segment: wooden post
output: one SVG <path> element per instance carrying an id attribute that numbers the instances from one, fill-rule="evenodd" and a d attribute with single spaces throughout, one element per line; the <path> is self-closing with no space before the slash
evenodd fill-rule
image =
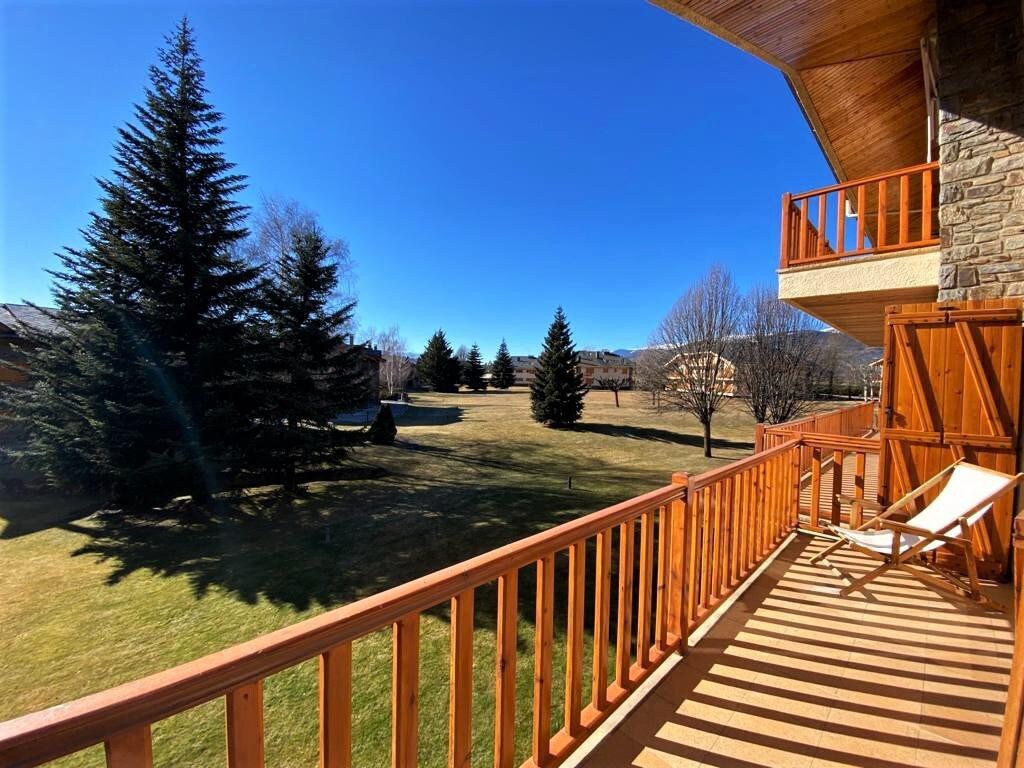
<path id="1" fill-rule="evenodd" d="M 546 763 L 550 754 L 551 724 L 552 662 L 554 583 L 554 554 L 548 554 L 537 561 L 537 584 L 536 591 L 534 675 L 532 756 L 535 765 L 542 766 Z"/>
<path id="2" fill-rule="evenodd" d="M 755 425 L 754 446 L 754 454 L 760 453 L 764 450 L 765 426 L 762 422 Z"/>
<path id="3" fill-rule="evenodd" d="M 512 768 L 515 754 L 515 719 L 518 604 L 518 571 L 513 569 L 498 578 L 497 634 L 496 647 L 494 767 L 499 768 Z"/>
<path id="4" fill-rule="evenodd" d="M 319 657 L 319 708 L 320 730 L 320 768 L 351 768 L 351 643 L 344 643 L 325 652 Z"/>
<path id="5" fill-rule="evenodd" d="M 468 589 L 451 599 L 450 679 L 449 684 L 449 768 L 469 768 L 472 746 L 472 683 L 473 661 L 474 589 Z"/>
<path id="6" fill-rule="evenodd" d="M 790 193 L 783 193 L 782 200 L 781 240 L 780 267 L 784 269 L 789 266 L 790 258 L 791 219 L 792 197 Z"/>
<path id="7" fill-rule="evenodd" d="M 592 664 L 592 702 L 595 709 L 600 712 L 607 708 L 608 661 L 610 618 L 611 566 L 612 533 L 610 529 L 599 532 L 596 538 L 595 568 L 594 625 L 594 634 Z"/>
<path id="8" fill-rule="evenodd" d="M 150 725 L 144 725 L 116 733 L 105 741 L 106 768 L 152 768 L 153 761 Z"/>
<path id="9" fill-rule="evenodd" d="M 393 624 L 392 682 L 392 768 L 416 768 L 418 757 L 418 740 L 419 630 L 420 618 L 418 613 L 411 613 Z"/>
<path id="10" fill-rule="evenodd" d="M 258 768 L 264 765 L 264 743 L 263 694 L 262 681 L 257 681 L 239 687 L 228 693 L 226 702 L 227 746 L 227 768 Z"/>
<path id="11" fill-rule="evenodd" d="M 565 729 L 571 738 L 581 734 L 581 725 L 583 658 L 586 542 L 581 540 L 569 548 L 568 609 L 566 640 L 566 667 L 564 701 L 564 711 Z"/>

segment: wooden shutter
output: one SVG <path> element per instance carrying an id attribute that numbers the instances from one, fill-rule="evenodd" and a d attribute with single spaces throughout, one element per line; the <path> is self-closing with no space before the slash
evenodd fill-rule
<path id="1" fill-rule="evenodd" d="M 884 502 L 892 502 L 959 458 L 1007 473 L 1017 472 L 1021 393 L 1022 314 L 1020 302 L 1011 299 L 969 302 L 901 305 L 887 308 L 882 395 L 880 493 Z M 975 534 L 975 546 L 988 576 L 1004 575 L 1008 565 L 1013 499 L 1004 499 Z"/>

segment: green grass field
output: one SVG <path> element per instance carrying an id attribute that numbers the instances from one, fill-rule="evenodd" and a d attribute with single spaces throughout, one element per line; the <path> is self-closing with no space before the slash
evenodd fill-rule
<path id="1" fill-rule="evenodd" d="M 753 419 L 733 403 L 715 420 L 715 459 L 702 458 L 699 424 L 679 412 L 653 412 L 640 393 L 622 393 L 620 409 L 607 391 L 588 394 L 583 422 L 572 430 L 551 430 L 532 423 L 525 389 L 484 394 L 419 395 L 400 418 L 396 446 L 357 448 L 341 479 L 310 484 L 307 496 L 292 500 L 267 487 L 248 492 L 213 519 L 179 521 L 94 514 L 97 502 L 58 496 L 0 499 L 0 721 L 99 690 L 238 643 L 667 483 L 674 470 L 702 471 L 751 452 Z M 316 660 L 271 677 L 266 683 L 266 738 L 269 766 L 314 766 L 317 751 Z M 390 635 L 386 630 L 354 643 L 355 764 L 390 765 Z M 447 606 L 440 606 L 422 617 L 420 755 L 422 765 L 444 765 L 447 746 L 448 637 Z M 168 766 L 223 765 L 223 702 L 215 701 L 154 726 L 155 762 Z M 476 593 L 474 758 L 480 765 L 489 762 L 493 733 L 494 589 L 482 588 Z M 521 573 L 518 749 L 523 760 L 529 751 L 532 666 L 533 573 L 528 567 Z M 553 731 L 561 727 L 561 642 L 565 605 L 557 614 Z M 103 765 L 101 747 L 58 763 L 77 766 Z"/>

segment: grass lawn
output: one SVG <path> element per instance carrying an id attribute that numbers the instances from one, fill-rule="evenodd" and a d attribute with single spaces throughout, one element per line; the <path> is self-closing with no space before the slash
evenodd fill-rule
<path id="1" fill-rule="evenodd" d="M 308 495 L 292 500 L 267 487 L 248 492 L 225 512 L 205 521 L 95 515 L 96 501 L 55 496 L 0 499 L 0 721 L 114 685 L 243 641 L 667 483 L 673 470 L 699 471 L 745 455 L 752 449 L 753 419 L 733 403 L 715 420 L 715 459 L 702 458 L 699 424 L 678 412 L 654 413 L 640 393 L 621 393 L 622 408 L 615 408 L 611 392 L 588 394 L 583 423 L 570 430 L 550 430 L 531 422 L 526 389 L 481 394 L 419 395 L 400 417 L 397 445 L 356 449 L 343 479 L 310 484 Z M 317 747 L 316 660 L 265 681 L 267 764 L 277 766 L 314 766 Z M 390 765 L 390 634 L 386 630 L 354 643 L 355 765 Z M 420 761 L 424 765 L 444 765 L 447 747 L 448 635 L 447 606 L 440 606 L 422 617 Z M 223 765 L 223 702 L 215 701 L 154 726 L 156 765 Z M 474 763 L 489 763 L 493 734 L 494 588 L 478 589 L 475 638 Z M 532 671 L 533 571 L 521 571 L 518 745 L 521 760 L 529 751 Z M 557 613 L 553 731 L 561 727 L 561 636 L 565 630 L 564 601 Z M 102 748 L 93 749 L 58 764 L 102 766 Z"/>

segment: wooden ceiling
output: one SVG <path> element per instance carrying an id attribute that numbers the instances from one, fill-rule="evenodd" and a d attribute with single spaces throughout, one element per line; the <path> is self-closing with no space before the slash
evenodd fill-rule
<path id="1" fill-rule="evenodd" d="M 935 0 L 650 0 L 657 5 L 776 66 L 786 75 L 838 179 L 854 179 L 926 161 L 926 105 L 920 46 L 934 12 Z"/>

